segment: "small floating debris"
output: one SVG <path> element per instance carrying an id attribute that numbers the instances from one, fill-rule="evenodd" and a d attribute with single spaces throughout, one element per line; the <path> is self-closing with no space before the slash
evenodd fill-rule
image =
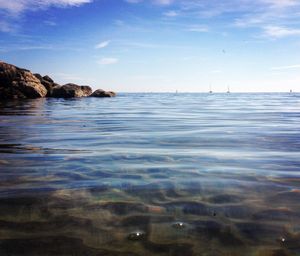
<path id="1" fill-rule="evenodd" d="M 133 232 L 128 235 L 128 239 L 132 241 L 137 241 L 144 240 L 146 236 L 145 232 L 141 231 L 137 231 Z"/>
<path id="2" fill-rule="evenodd" d="M 173 227 L 177 229 L 182 229 L 186 227 L 186 224 L 182 222 L 176 222 L 172 224 L 172 228 Z"/>

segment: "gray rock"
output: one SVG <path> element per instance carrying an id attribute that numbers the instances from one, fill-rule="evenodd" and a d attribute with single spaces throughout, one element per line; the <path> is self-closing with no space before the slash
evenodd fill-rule
<path id="1" fill-rule="evenodd" d="M 43 77 L 39 74 L 33 74 L 37 77 L 47 90 L 47 95 L 45 96 L 50 97 L 52 96 L 53 88 L 60 85 L 57 84 L 48 76 L 47 75 Z"/>
<path id="2" fill-rule="evenodd" d="M 92 97 L 115 97 L 116 95 L 116 93 L 111 91 L 105 91 L 101 89 L 99 89 L 95 91 L 89 96 Z"/>
<path id="3" fill-rule="evenodd" d="M 0 99 L 8 99 L 31 98 L 36 98 L 45 97 L 47 93 L 47 90 L 37 77 L 32 74 L 29 70 L 19 68 L 13 65 L 5 63 L 0 61 Z"/>
<path id="4" fill-rule="evenodd" d="M 43 80 L 47 81 L 51 83 L 54 83 L 54 81 L 47 75 L 43 77 Z"/>
<path id="5" fill-rule="evenodd" d="M 47 75 L 43 76 L 37 73 L 33 74 L 28 70 L 16 67 L 16 66 L 9 64 L 0 61 L 0 99 L 24 99 L 29 98 L 52 97 L 62 98 L 85 97 L 89 96 L 98 97 L 112 97 L 116 96 L 116 93 L 110 91 L 96 90 L 92 95 L 92 89 L 88 86 L 82 86 L 70 83 L 62 86 L 54 82 L 52 78 Z"/>
<path id="6" fill-rule="evenodd" d="M 51 97 L 63 98 L 82 97 L 90 96 L 92 94 L 92 90 L 91 87 L 87 86 L 81 86 L 74 84 L 68 83 L 70 84 L 68 84 L 61 86 L 58 85 L 58 86 L 53 87 Z"/>

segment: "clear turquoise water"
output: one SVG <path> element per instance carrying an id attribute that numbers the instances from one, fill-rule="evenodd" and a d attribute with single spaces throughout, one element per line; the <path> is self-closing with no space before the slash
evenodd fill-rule
<path id="1" fill-rule="evenodd" d="M 300 94 L 148 94 L 121 94 L 114 98 L 105 99 L 87 98 L 67 100 L 61 99 L 44 99 L 4 102 L 0 103 L 0 228 L 0 255 L 256 255 L 300 255 Z M 142 236 L 133 237 L 138 230 Z"/>

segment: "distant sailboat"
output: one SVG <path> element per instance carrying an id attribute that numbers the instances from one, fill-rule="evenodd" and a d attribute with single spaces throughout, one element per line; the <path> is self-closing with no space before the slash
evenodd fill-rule
<path id="1" fill-rule="evenodd" d="M 292 93 L 292 90 L 290 88 L 290 93 Z"/>
<path id="2" fill-rule="evenodd" d="M 228 85 L 227 92 L 228 93 L 230 93 L 230 89 Z"/>
<path id="3" fill-rule="evenodd" d="M 211 86 L 210 84 L 209 89 L 209 93 L 213 93 Z"/>

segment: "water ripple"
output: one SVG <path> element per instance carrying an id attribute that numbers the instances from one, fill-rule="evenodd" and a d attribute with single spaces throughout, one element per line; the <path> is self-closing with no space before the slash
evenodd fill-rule
<path id="1" fill-rule="evenodd" d="M 300 134 L 300 94 L 154 94 L 122 94 L 112 99 L 83 98 L 79 99 L 44 99 L 0 102 L 0 255 L 21 255 L 20 248 L 26 249 L 26 255 L 42 255 L 41 246 L 50 255 L 244 255 L 298 255 L 300 251 Z"/>

